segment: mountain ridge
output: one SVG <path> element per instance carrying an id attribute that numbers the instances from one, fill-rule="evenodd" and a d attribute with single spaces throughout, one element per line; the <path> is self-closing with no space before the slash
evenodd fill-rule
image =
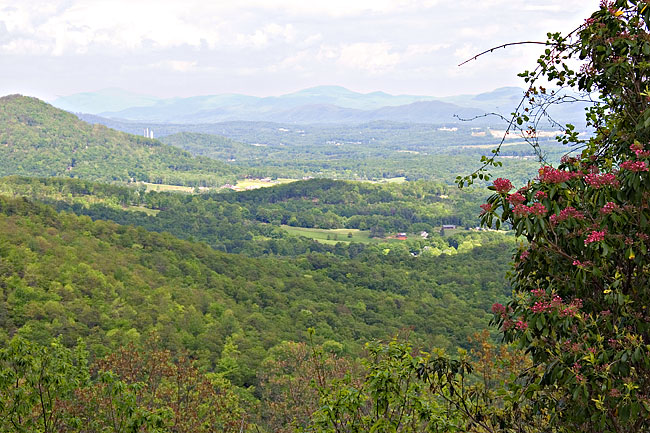
<path id="1" fill-rule="evenodd" d="M 99 124 L 90 124 L 81 120 L 75 115 L 46 103 L 36 98 L 19 95 L 0 96 L 0 176 L 8 175 L 55 176 L 73 177 L 112 182 L 117 181 L 125 182 L 138 181 L 199 186 L 202 181 L 217 185 L 233 177 L 233 170 L 226 164 L 207 158 L 197 158 L 183 151 L 155 140 L 111 129 Z"/>

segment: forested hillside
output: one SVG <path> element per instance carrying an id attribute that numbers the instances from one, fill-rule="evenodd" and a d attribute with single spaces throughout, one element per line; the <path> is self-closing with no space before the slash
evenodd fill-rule
<path id="1" fill-rule="evenodd" d="M 0 175 L 16 174 L 38 176 L 64 176 L 106 181 L 119 181 L 124 182 L 139 181 L 196 186 L 216 186 L 235 179 L 234 171 L 225 164 L 206 158 L 196 158 L 185 152 L 153 140 L 112 130 L 100 125 L 90 125 L 80 120 L 75 116 L 34 98 L 13 95 L 0 98 Z"/>
<path id="2" fill-rule="evenodd" d="M 229 341 L 239 346 L 238 369 L 230 378 L 239 385 L 255 384 L 255 374 L 268 349 L 284 340 L 305 340 L 307 327 L 316 328 L 320 340 L 334 340 L 342 354 L 356 355 L 365 341 L 391 336 L 403 329 L 411 329 L 414 341 L 441 347 L 467 344 L 466 337 L 486 325 L 492 299 L 504 299 L 509 291 L 502 278 L 508 262 L 494 257 L 506 257 L 513 244 L 500 238 L 463 254 L 413 258 L 407 251 L 388 255 L 371 248 L 352 259 L 315 253 L 289 260 L 266 258 L 255 259 L 217 252 L 205 244 L 182 241 L 171 236 L 64 213 L 58 214 L 50 207 L 19 199 L 0 199 L 0 251 L 3 258 L 1 272 L 0 339 L 6 343 L 9 337 L 16 334 L 35 342 L 46 343 L 54 336 L 61 336 L 63 344 L 71 345 L 80 337 L 84 338 L 92 354 L 99 357 L 131 341 L 140 345 L 149 333 L 157 331 L 165 348 L 189 350 L 208 370 L 218 370 L 225 342 Z"/>

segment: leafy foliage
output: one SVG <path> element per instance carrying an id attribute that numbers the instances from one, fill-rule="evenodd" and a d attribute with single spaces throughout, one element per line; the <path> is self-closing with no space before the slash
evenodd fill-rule
<path id="1" fill-rule="evenodd" d="M 521 391 L 542 410 L 548 410 L 557 431 L 646 432 L 650 421 L 650 297 L 648 275 L 649 210 L 648 203 L 650 181 L 648 170 L 650 131 L 650 114 L 647 89 L 650 70 L 650 7 L 646 1 L 602 1 L 600 8 L 569 38 L 551 33 L 548 50 L 539 60 L 539 69 L 522 74 L 531 84 L 530 97 L 537 98 L 547 91 L 536 83 L 544 78 L 560 86 L 576 86 L 580 91 L 600 93 L 600 102 L 588 111 L 588 120 L 598 132 L 594 137 L 583 141 L 568 125 L 564 141 L 582 147 L 580 155 L 565 158 L 557 168 L 546 166 L 540 169 L 539 176 L 526 187 L 514 193 L 508 181 L 498 178 L 494 183 L 495 193 L 484 208 L 486 224 L 506 222 L 528 239 L 528 246 L 520 248 L 511 280 L 516 292 L 508 306 L 494 304 L 495 319 L 508 341 L 514 341 L 531 353 L 536 368 L 525 376 L 528 386 Z M 585 63 L 579 72 L 573 72 L 564 61 L 577 56 Z M 531 115 L 521 114 L 521 123 L 531 120 Z"/>
<path id="2" fill-rule="evenodd" d="M 80 344 L 75 349 L 67 349 L 57 341 L 45 346 L 15 336 L 0 352 L 0 432 L 67 432 L 88 433 L 101 431 L 124 432 L 171 432 L 186 433 L 219 431 L 226 432 L 241 432 L 247 427 L 247 418 L 229 382 L 221 378 L 200 373 L 192 361 L 184 357 L 174 360 L 168 351 L 156 349 L 140 351 L 131 346 L 123 348 L 89 367 L 84 346 Z"/>

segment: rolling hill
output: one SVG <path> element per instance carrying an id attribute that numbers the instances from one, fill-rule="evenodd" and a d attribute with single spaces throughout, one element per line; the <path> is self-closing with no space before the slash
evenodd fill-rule
<path id="1" fill-rule="evenodd" d="M 233 169 L 223 163 L 206 158 L 196 158 L 186 152 L 154 140 L 113 130 L 101 125 L 92 125 L 80 120 L 74 115 L 34 98 L 17 95 L 11 95 L 0 98 L 0 175 L 61 176 L 106 181 L 119 181 L 123 182 L 138 181 L 194 186 L 216 186 L 234 178 Z"/>

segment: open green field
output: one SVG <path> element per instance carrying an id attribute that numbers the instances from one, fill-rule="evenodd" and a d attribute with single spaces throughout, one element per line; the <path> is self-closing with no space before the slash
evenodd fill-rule
<path id="1" fill-rule="evenodd" d="M 289 183 L 297 181 L 297 179 L 285 178 L 279 178 L 274 180 L 266 179 L 268 180 L 260 179 L 246 179 L 238 180 L 235 186 L 237 190 L 255 189 L 259 188 L 275 186 L 275 185 Z"/>
<path id="2" fill-rule="evenodd" d="M 370 231 L 366 230 L 350 229 L 322 229 L 310 228 L 294 227 L 286 225 L 282 225 L 283 230 L 284 229 L 292 235 L 307 237 L 326 244 L 335 244 L 338 242 L 353 242 L 368 243 L 381 241 L 382 239 L 370 238 Z M 352 237 L 348 237 L 348 233 L 352 233 Z"/>

